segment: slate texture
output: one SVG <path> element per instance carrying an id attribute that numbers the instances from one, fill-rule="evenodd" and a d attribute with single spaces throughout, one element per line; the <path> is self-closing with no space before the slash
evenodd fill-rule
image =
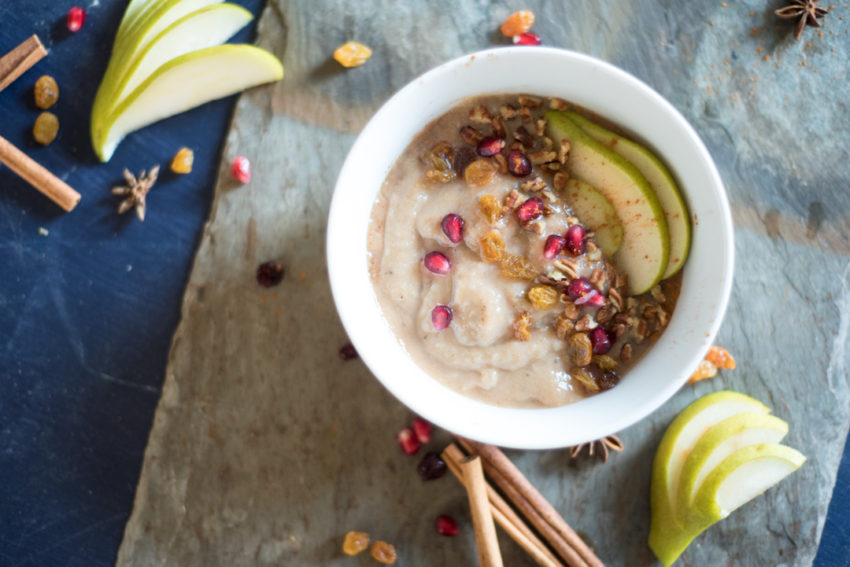
<path id="1" fill-rule="evenodd" d="M 367 565 L 371 558 L 348 559 L 339 553 L 343 533 L 356 528 L 397 545 L 401 565 L 474 565 L 475 554 L 465 497 L 452 478 L 423 484 L 414 471 L 417 460 L 400 454 L 394 435 L 411 417 L 357 361 L 341 362 L 336 351 L 347 340 L 333 308 L 324 263 L 324 225 L 335 177 L 356 134 L 385 99 L 415 76 L 452 57 L 507 42 L 495 30 L 515 3 L 441 0 L 424 3 L 271 0 L 260 25 L 260 44 L 283 57 L 287 77 L 279 84 L 245 94 L 239 102 L 223 159 L 214 205 L 190 278 L 131 519 L 118 557 L 118 565 Z M 683 556 L 680 565 L 810 565 L 815 555 L 850 419 L 847 342 L 850 325 L 850 171 L 847 167 L 850 111 L 846 98 L 850 6 L 836 2 L 820 33 L 810 28 L 794 43 L 790 25 L 772 16 L 779 2 L 528 2 L 522 4 L 537 14 L 535 29 L 547 43 L 603 58 L 637 75 L 670 100 L 693 123 L 716 160 L 730 196 L 736 224 L 736 276 L 732 301 L 719 340 L 737 356 L 739 369 L 683 390 L 650 417 L 622 433 L 627 449 L 604 464 L 591 460 L 570 461 L 566 450 L 509 454 L 609 565 L 651 565 L 654 559 L 646 544 L 649 519 L 648 496 L 652 455 L 666 426 L 683 407 L 709 391 L 732 387 L 764 400 L 792 426 L 785 443 L 802 450 L 810 459 L 800 471 L 699 538 Z M 365 66 L 344 71 L 329 59 L 334 47 L 352 38 L 371 45 L 375 54 Z M 281 286 L 264 290 L 254 280 L 256 265 L 280 257 L 289 270 Z M 238 187 L 228 174 L 229 161 L 239 153 L 251 157 L 254 173 L 251 183 Z M 440 513 L 451 513 L 465 526 L 458 538 L 446 539 L 435 534 L 432 521 Z M 525 565 L 531 562 L 502 534 L 506 565 Z"/>

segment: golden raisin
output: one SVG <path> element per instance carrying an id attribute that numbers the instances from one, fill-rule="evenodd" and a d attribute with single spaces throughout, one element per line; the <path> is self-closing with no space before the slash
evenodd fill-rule
<path id="1" fill-rule="evenodd" d="M 718 369 L 736 369 L 736 362 L 734 358 L 725 348 L 717 346 L 711 346 L 704 359 L 714 364 Z"/>
<path id="2" fill-rule="evenodd" d="M 592 344 L 587 334 L 579 332 L 573 334 L 567 342 L 567 351 L 574 365 L 580 367 L 587 366 L 592 361 Z"/>
<path id="3" fill-rule="evenodd" d="M 464 178 L 467 185 L 471 187 L 482 187 L 487 185 L 492 182 L 495 176 L 495 168 L 491 161 L 483 159 L 477 159 L 467 166 L 464 172 Z"/>
<path id="4" fill-rule="evenodd" d="M 554 326 L 556 335 L 558 338 L 563 340 L 574 331 L 574 321 L 564 314 L 561 314 L 556 318 Z"/>
<path id="5" fill-rule="evenodd" d="M 511 37 L 525 33 L 529 31 L 534 23 L 535 19 L 534 13 L 529 10 L 523 10 L 512 13 L 503 23 L 500 28 L 501 32 L 504 36 Z"/>
<path id="6" fill-rule="evenodd" d="M 688 381 L 688 383 L 693 383 L 716 376 L 718 371 L 718 367 L 708 360 L 702 360 L 700 363 L 696 371 L 691 376 Z"/>
<path id="7" fill-rule="evenodd" d="M 487 262 L 495 262 L 500 261 L 506 250 L 506 246 L 501 234 L 495 231 L 492 231 L 482 237 L 480 241 L 482 258 Z"/>
<path id="8" fill-rule="evenodd" d="M 53 114 L 49 112 L 42 112 L 37 118 L 34 124 L 33 131 L 33 135 L 36 141 L 42 145 L 46 146 L 53 142 L 58 134 L 59 126 L 58 118 Z"/>
<path id="9" fill-rule="evenodd" d="M 598 366 L 601 370 L 606 371 L 615 370 L 619 364 L 613 358 L 607 355 L 592 355 L 592 362 Z"/>
<path id="10" fill-rule="evenodd" d="M 333 58 L 343 66 L 348 68 L 362 65 L 371 57 L 372 51 L 368 46 L 354 41 L 350 41 L 338 47 L 334 52 Z"/>
<path id="11" fill-rule="evenodd" d="M 479 198 L 479 206 L 481 211 L 488 223 L 495 224 L 501 218 L 503 210 L 501 203 L 494 195 L 484 195 Z"/>
<path id="12" fill-rule="evenodd" d="M 172 159 L 171 166 L 172 171 L 177 174 L 187 174 L 192 171 L 194 156 L 193 151 L 189 148 L 185 147 L 181 147 Z"/>
<path id="13" fill-rule="evenodd" d="M 512 326 L 513 330 L 513 335 L 516 340 L 523 341 L 528 341 L 530 338 L 530 329 L 532 321 L 528 312 L 523 312 L 518 314 Z"/>
<path id="14" fill-rule="evenodd" d="M 368 548 L 370 540 L 370 537 L 368 533 L 353 531 L 349 531 L 345 536 L 342 548 L 343 552 L 347 555 L 356 555 Z"/>
<path id="15" fill-rule="evenodd" d="M 528 299 L 536 309 L 546 309 L 558 304 L 559 298 L 559 293 L 554 287 L 547 285 L 539 285 L 531 288 L 528 293 Z"/>
<path id="16" fill-rule="evenodd" d="M 601 389 L 589 372 L 581 368 L 576 368 L 571 371 L 571 376 L 585 387 L 589 392 L 597 392 Z"/>
<path id="17" fill-rule="evenodd" d="M 502 275 L 508 278 L 522 280 L 531 281 L 536 278 L 537 273 L 532 264 L 524 257 L 516 255 L 505 255 L 500 262 L 500 271 Z"/>
<path id="18" fill-rule="evenodd" d="M 35 105 L 42 109 L 48 109 L 54 105 L 58 100 L 59 96 L 59 90 L 58 85 L 54 78 L 48 75 L 44 75 L 37 80 L 35 84 L 34 91 Z"/>
<path id="19" fill-rule="evenodd" d="M 444 141 L 440 141 L 424 153 L 424 158 L 426 162 L 430 167 L 426 172 L 426 177 L 431 180 L 446 183 L 454 179 L 456 175 L 455 171 L 452 166 L 455 153 L 452 145 L 448 142 Z"/>
<path id="20" fill-rule="evenodd" d="M 376 541 L 371 548 L 371 554 L 374 559 L 383 564 L 391 564 L 395 563 L 397 556 L 396 550 L 391 544 L 381 541 Z"/>

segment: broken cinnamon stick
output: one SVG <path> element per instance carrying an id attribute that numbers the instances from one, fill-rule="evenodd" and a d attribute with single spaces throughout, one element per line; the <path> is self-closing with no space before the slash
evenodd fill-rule
<path id="1" fill-rule="evenodd" d="M 0 92 L 41 59 L 47 55 L 47 52 L 43 46 L 37 35 L 34 34 L 1 58 L 0 59 Z"/>
<path id="2" fill-rule="evenodd" d="M 477 455 L 461 462 L 460 467 L 464 478 L 471 510 L 480 567 L 502 567 L 503 565 L 492 515 L 487 496 L 486 487 L 481 460 Z"/>
<path id="3" fill-rule="evenodd" d="M 36 189 L 48 197 L 67 212 L 71 211 L 80 200 L 81 195 L 57 177 L 29 157 L 0 135 L 0 161 L 25 180 Z"/>

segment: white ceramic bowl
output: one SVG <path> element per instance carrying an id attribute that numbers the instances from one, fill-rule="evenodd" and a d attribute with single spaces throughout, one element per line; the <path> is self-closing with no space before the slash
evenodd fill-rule
<path id="1" fill-rule="evenodd" d="M 733 267 L 733 227 L 727 198 L 718 172 L 701 140 L 680 113 L 649 86 L 614 66 L 582 54 L 558 49 L 526 46 L 492 49 L 452 60 L 415 79 L 386 102 L 364 128 L 349 153 L 338 178 L 329 215 L 327 251 L 329 275 L 335 302 L 345 329 L 364 362 L 389 391 L 416 413 L 455 434 L 505 447 L 535 449 L 565 447 L 604 437 L 630 426 L 660 406 L 681 387 L 703 357 L 718 331 L 730 295 Z M 490 93 L 522 93 L 567 99 L 597 113 L 635 133 L 661 156 L 677 179 L 692 213 L 693 231 L 690 256 L 685 266 L 680 298 L 665 333 L 616 388 L 571 405 L 544 409 L 516 409 L 489 405 L 458 393 L 426 374 L 411 359 L 383 317 L 367 269 L 366 239 L 371 209 L 386 174 L 409 142 L 432 120 L 461 102 L 463 98 Z"/>

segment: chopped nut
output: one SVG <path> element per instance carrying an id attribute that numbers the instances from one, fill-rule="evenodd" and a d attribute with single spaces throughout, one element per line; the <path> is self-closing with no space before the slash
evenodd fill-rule
<path id="1" fill-rule="evenodd" d="M 580 309 L 578 305 L 577 307 L 571 299 L 570 301 L 567 295 L 567 301 L 564 308 L 564 315 L 574 321 L 578 318 L 580 314 Z"/>
<path id="2" fill-rule="evenodd" d="M 556 161 L 551 161 L 553 162 L 546 163 L 541 166 L 542 168 L 546 170 L 554 173 L 560 171 L 561 167 L 560 163 Z"/>
<path id="3" fill-rule="evenodd" d="M 519 95 L 518 101 L 522 107 L 526 107 L 535 109 L 540 107 L 542 102 L 541 99 L 525 95 Z"/>
<path id="4" fill-rule="evenodd" d="M 618 323 L 612 328 L 612 332 L 615 338 L 615 340 L 619 340 L 626 331 L 626 324 Z"/>
<path id="5" fill-rule="evenodd" d="M 565 273 L 570 279 L 574 279 L 578 277 L 577 264 L 573 260 L 566 258 L 557 259 L 553 264 L 555 267 Z"/>
<path id="6" fill-rule="evenodd" d="M 503 154 L 499 153 L 491 157 L 495 165 L 498 172 L 502 174 L 507 174 L 508 170 L 507 158 Z"/>
<path id="7" fill-rule="evenodd" d="M 520 187 L 523 191 L 527 191 L 534 192 L 539 191 L 545 188 L 546 184 L 544 180 L 538 176 L 528 179 L 521 184 Z"/>
<path id="8" fill-rule="evenodd" d="M 558 201 L 558 197 L 548 189 L 543 189 L 540 193 L 543 198 L 551 203 L 555 203 Z M 545 215 L 545 210 L 544 213 Z"/>
<path id="9" fill-rule="evenodd" d="M 649 332 L 647 321 L 644 319 L 640 319 L 637 324 L 636 333 L 637 339 L 638 345 L 648 336 Z"/>
<path id="10" fill-rule="evenodd" d="M 562 99 L 554 97 L 550 101 L 550 107 L 555 110 L 568 110 L 568 104 Z"/>
<path id="11" fill-rule="evenodd" d="M 536 130 L 535 132 L 538 137 L 540 137 L 544 135 L 546 129 L 547 123 L 545 119 L 538 119 L 536 122 Z"/>
<path id="12" fill-rule="evenodd" d="M 621 348 L 620 352 L 619 357 L 622 362 L 627 362 L 631 359 L 632 353 L 632 345 L 629 343 L 625 343 Z"/>
<path id="13" fill-rule="evenodd" d="M 636 315 L 638 306 L 638 300 L 633 297 L 628 297 L 626 301 L 626 311 L 631 315 Z"/>
<path id="14" fill-rule="evenodd" d="M 483 135 L 480 131 L 473 127 L 468 125 L 464 125 L 460 130 L 460 135 L 464 142 L 471 145 L 475 146 L 483 139 Z"/>
<path id="15" fill-rule="evenodd" d="M 559 172 L 554 175 L 553 182 L 553 186 L 556 190 L 560 191 L 564 189 L 566 185 L 567 179 L 567 175 L 562 172 Z"/>
<path id="16" fill-rule="evenodd" d="M 642 315 L 641 313 L 642 318 L 649 320 L 655 318 L 657 313 L 657 308 L 653 305 L 648 305 L 643 308 Z"/>
<path id="17" fill-rule="evenodd" d="M 621 272 L 616 271 L 615 287 L 619 290 L 625 289 L 627 285 L 627 276 Z"/>
<path id="18" fill-rule="evenodd" d="M 613 287 L 609 289 L 608 294 L 609 299 L 614 305 L 618 311 L 622 311 L 623 303 L 622 297 L 617 289 Z"/>
<path id="19" fill-rule="evenodd" d="M 528 341 L 530 338 L 530 332 L 531 318 L 528 312 L 524 311 L 517 316 L 512 326 L 513 330 L 513 335 L 516 340 L 523 341 Z"/>
<path id="20" fill-rule="evenodd" d="M 521 227 L 525 230 L 535 233 L 539 235 L 542 235 L 545 229 L 539 219 L 534 221 L 527 222 L 525 223 L 521 223 Z"/>
<path id="21" fill-rule="evenodd" d="M 516 141 L 511 142 L 508 148 L 511 151 L 519 151 L 525 153 L 526 149 L 526 147 L 523 143 L 518 140 L 514 140 Z"/>
<path id="22" fill-rule="evenodd" d="M 506 132 L 503 121 L 501 116 L 494 116 L 491 121 L 491 126 L 493 135 L 499 138 L 505 138 Z"/>
<path id="23" fill-rule="evenodd" d="M 600 260 L 602 256 L 601 250 L 598 247 L 593 240 L 587 240 L 586 253 L 588 259 L 594 261 Z"/>
<path id="24" fill-rule="evenodd" d="M 566 139 L 561 139 L 559 150 L 557 156 L 558 160 L 561 164 L 565 164 L 568 160 L 571 147 L 570 142 Z"/>
<path id="25" fill-rule="evenodd" d="M 518 191 L 512 190 L 509 194 L 505 199 L 504 204 L 506 208 L 511 209 L 515 209 L 520 203 L 520 195 Z"/>
<path id="26" fill-rule="evenodd" d="M 527 147 L 532 147 L 535 141 L 533 137 L 524 126 L 519 126 L 516 130 L 514 134 L 514 138 L 522 144 Z"/>
<path id="27" fill-rule="evenodd" d="M 623 313 L 617 313 L 614 317 L 614 321 L 625 325 L 630 323 L 628 314 Z"/>
<path id="28" fill-rule="evenodd" d="M 607 279 L 607 274 L 602 270 L 598 268 L 594 268 L 589 278 L 590 283 L 593 284 L 595 288 L 601 289 Z"/>
<path id="29" fill-rule="evenodd" d="M 656 316 L 660 328 L 665 329 L 669 321 L 669 316 L 665 310 L 661 307 L 659 305 L 657 309 Z"/>
<path id="30" fill-rule="evenodd" d="M 596 314 L 596 319 L 598 323 L 604 325 L 611 321 L 616 313 L 616 308 L 610 303 L 608 303 L 600 309 Z"/>
<path id="31" fill-rule="evenodd" d="M 546 136 L 545 135 L 542 139 L 542 148 L 540 149 L 546 150 L 550 150 L 554 147 L 554 143 L 552 139 Z"/>
<path id="32" fill-rule="evenodd" d="M 555 160 L 557 156 L 556 152 L 552 151 L 547 151 L 539 150 L 528 153 L 528 157 L 533 165 L 539 165 L 545 163 L 551 162 Z"/>
<path id="33" fill-rule="evenodd" d="M 598 325 L 591 315 L 585 313 L 575 324 L 575 330 L 585 332 L 593 329 L 597 327 Z"/>
<path id="34" fill-rule="evenodd" d="M 469 119 L 475 122 L 482 123 L 491 123 L 491 117 L 488 110 L 482 105 L 478 105 L 471 110 L 469 115 Z"/>
<path id="35" fill-rule="evenodd" d="M 563 313 L 556 318 L 554 325 L 555 333 L 558 338 L 563 340 L 574 331 L 574 325 L 573 320 L 568 317 Z"/>
<path id="36" fill-rule="evenodd" d="M 524 124 L 525 123 L 530 123 L 532 119 L 531 113 L 529 109 L 527 107 L 523 107 L 519 109 L 519 114 Z"/>
<path id="37" fill-rule="evenodd" d="M 504 120 L 511 120 L 517 117 L 518 115 L 516 107 L 510 104 L 502 105 L 499 110 L 500 114 Z"/>
<path id="38" fill-rule="evenodd" d="M 655 285 L 651 290 L 651 294 L 654 299 L 659 303 L 663 303 L 667 300 L 662 290 L 660 285 Z"/>

